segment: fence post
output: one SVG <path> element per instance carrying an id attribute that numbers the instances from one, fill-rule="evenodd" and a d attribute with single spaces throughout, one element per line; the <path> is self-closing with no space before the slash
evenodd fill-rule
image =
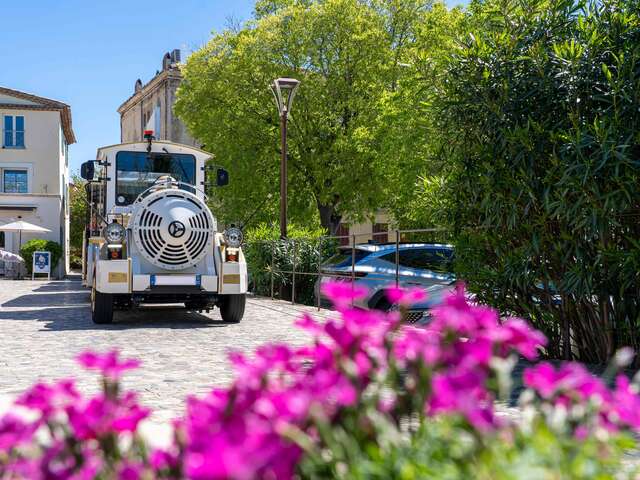
<path id="1" fill-rule="evenodd" d="M 292 280 L 292 284 L 291 301 L 292 305 L 295 305 L 295 299 L 296 277 L 296 266 L 297 262 L 296 255 L 297 255 L 296 240 L 291 240 L 293 247 L 293 259 Z"/>
<path id="2" fill-rule="evenodd" d="M 274 297 L 274 267 L 275 247 L 275 242 L 276 241 L 272 242 L 271 257 L 271 263 L 270 267 L 271 277 L 271 298 L 273 301 Z"/>
<path id="3" fill-rule="evenodd" d="M 352 233 L 352 252 L 351 279 L 351 283 L 352 293 L 355 287 L 355 255 L 356 235 Z M 351 302 L 353 307 L 354 302 L 353 297 L 353 296 L 352 294 L 352 300 Z"/>
<path id="4" fill-rule="evenodd" d="M 321 277 L 322 269 L 321 271 L 322 257 L 322 246 L 323 238 L 321 235 L 318 242 L 318 268 L 317 266 L 318 274 L 318 278 L 316 284 L 317 288 L 316 297 L 317 306 L 317 310 L 320 311 L 321 307 Z"/>
<path id="5" fill-rule="evenodd" d="M 400 230 L 396 229 L 396 244 L 395 261 L 396 265 L 395 276 L 395 283 L 396 289 L 399 285 L 399 248 L 400 238 L 399 231 Z"/>

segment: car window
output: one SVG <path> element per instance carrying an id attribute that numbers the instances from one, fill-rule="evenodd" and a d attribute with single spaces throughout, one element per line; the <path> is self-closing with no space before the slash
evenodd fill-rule
<path id="1" fill-rule="evenodd" d="M 399 255 L 399 263 L 403 266 L 409 268 L 429 270 L 439 273 L 453 273 L 453 251 L 449 249 L 430 249 L 415 248 L 411 249 L 400 250 Z M 390 262 L 395 263 L 395 252 L 392 252 L 380 258 Z"/>
<path id="2" fill-rule="evenodd" d="M 323 266 L 338 267 L 342 267 L 351 266 L 352 262 L 352 249 L 346 249 L 341 251 L 329 259 Z M 371 252 L 357 249 L 355 251 L 355 263 L 357 263 L 363 259 L 370 255 Z"/>

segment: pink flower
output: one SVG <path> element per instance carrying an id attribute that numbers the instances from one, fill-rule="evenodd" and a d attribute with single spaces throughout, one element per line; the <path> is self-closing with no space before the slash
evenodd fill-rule
<path id="1" fill-rule="evenodd" d="M 637 391 L 630 383 L 627 377 L 623 375 L 619 375 L 616 379 L 616 388 L 613 393 L 612 404 L 612 409 L 615 413 L 616 420 L 634 430 L 640 431 L 640 397 Z"/>
<path id="2" fill-rule="evenodd" d="M 76 402 L 81 397 L 76 390 L 73 380 L 61 380 L 52 384 L 40 382 L 34 385 L 16 400 L 16 404 L 34 410 L 39 411 L 44 419 L 46 420 L 57 411 L 62 409 L 68 405 Z"/>
<path id="3" fill-rule="evenodd" d="M 158 449 L 152 452 L 150 459 L 150 463 L 153 470 L 157 472 L 168 469 L 173 469 L 177 467 L 179 462 L 177 455 L 172 452 L 166 450 Z"/>
<path id="4" fill-rule="evenodd" d="M 547 339 L 542 333 L 530 327 L 524 320 L 516 318 L 510 318 L 504 324 L 504 330 L 509 334 L 504 340 L 505 345 L 516 350 L 522 355 L 529 360 L 534 360 L 538 355 L 538 350 L 547 344 Z"/>
<path id="5" fill-rule="evenodd" d="M 329 298 L 338 309 L 344 308 L 350 305 L 353 302 L 365 298 L 368 292 L 366 288 L 359 285 L 348 282 L 333 281 L 331 282 L 323 283 L 321 286 L 321 290 L 322 294 Z"/>
<path id="6" fill-rule="evenodd" d="M 136 394 L 129 392 L 114 400 L 103 395 L 98 395 L 85 402 L 80 402 L 76 405 L 70 405 L 66 409 L 70 424 L 76 436 L 81 439 L 90 439 L 99 438 L 110 433 L 135 432 L 140 422 L 149 416 L 150 411 L 138 404 Z"/>
<path id="7" fill-rule="evenodd" d="M 415 287 L 407 289 L 396 287 L 391 287 L 384 290 L 387 298 L 391 304 L 397 304 L 405 306 L 409 306 L 424 301 L 427 297 L 426 293 L 421 287 Z"/>
<path id="8" fill-rule="evenodd" d="M 440 413 L 459 414 L 466 418 L 470 424 L 480 431 L 486 431 L 494 429 L 497 425 L 492 406 L 491 398 L 485 388 L 486 376 L 482 372 L 463 371 L 444 374 L 436 374 L 432 382 L 433 394 L 427 406 L 427 411 L 431 416 Z"/>
<path id="9" fill-rule="evenodd" d="M 6 453 L 13 449 L 31 441 L 37 428 L 37 424 L 29 424 L 18 417 L 10 413 L 9 413 L 0 418 L 0 453 Z"/>
<path id="10" fill-rule="evenodd" d="M 129 461 L 124 461 L 118 470 L 118 480 L 137 480 L 141 479 L 143 474 L 144 468 L 143 464 Z"/>
<path id="11" fill-rule="evenodd" d="M 533 389 L 537 392 L 544 398 L 549 398 L 558 390 L 556 370 L 551 364 L 546 362 L 531 368 L 526 369 L 523 374 L 523 380 L 525 385 Z"/>
<path id="12" fill-rule="evenodd" d="M 120 360 L 118 350 L 115 349 L 103 354 L 90 351 L 86 351 L 77 356 L 78 363 L 88 370 L 98 370 L 104 376 L 111 380 L 116 380 L 120 378 L 125 371 L 138 368 L 140 365 L 140 361 L 134 359 Z"/>

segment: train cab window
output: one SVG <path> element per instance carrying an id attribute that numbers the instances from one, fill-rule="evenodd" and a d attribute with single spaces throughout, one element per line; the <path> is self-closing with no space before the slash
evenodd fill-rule
<path id="1" fill-rule="evenodd" d="M 121 151 L 116 154 L 116 205 L 128 205 L 134 202 L 138 195 L 154 184 L 157 179 L 164 175 L 169 175 L 177 180 L 195 186 L 196 162 L 194 155 L 173 153 L 165 154 Z"/>

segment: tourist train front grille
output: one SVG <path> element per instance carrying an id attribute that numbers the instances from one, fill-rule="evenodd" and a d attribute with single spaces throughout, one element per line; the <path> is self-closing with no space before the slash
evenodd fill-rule
<path id="1" fill-rule="evenodd" d="M 188 192 L 174 189 L 168 189 L 154 192 L 137 204 L 134 211 L 133 226 L 134 241 L 141 255 L 151 264 L 169 270 L 176 270 L 188 268 L 200 262 L 208 252 L 212 253 L 213 234 L 215 226 L 214 218 L 206 205 L 194 195 Z"/>

